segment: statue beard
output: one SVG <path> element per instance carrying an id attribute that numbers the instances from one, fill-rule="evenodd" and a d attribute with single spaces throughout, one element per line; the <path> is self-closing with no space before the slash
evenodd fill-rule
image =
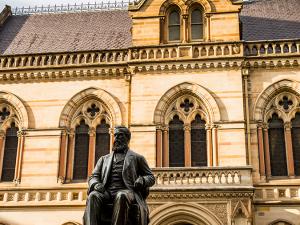
<path id="1" fill-rule="evenodd" d="M 124 152 L 128 150 L 128 144 L 125 142 L 121 142 L 117 140 L 115 140 L 113 144 L 113 146 L 112 150 L 115 152 Z"/>

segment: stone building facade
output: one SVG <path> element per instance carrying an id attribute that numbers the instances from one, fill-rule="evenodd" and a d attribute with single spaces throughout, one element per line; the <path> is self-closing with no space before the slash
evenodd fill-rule
<path id="1" fill-rule="evenodd" d="M 130 127 L 132 134 L 131 149 L 145 156 L 155 175 L 156 182 L 148 198 L 151 225 L 300 225 L 300 71 L 299 66 L 300 44 L 300 2 L 296 0 L 266 0 L 242 2 L 230 0 L 140 0 L 127 6 L 115 4 L 113 8 L 103 10 L 107 5 L 96 4 L 78 9 L 70 7 L 19 9 L 12 11 L 8 5 L 0 15 L 0 224 L 11 225 L 60 225 L 81 224 L 86 197 L 86 180 L 98 158 L 112 150 L 112 127 L 122 124 Z"/>

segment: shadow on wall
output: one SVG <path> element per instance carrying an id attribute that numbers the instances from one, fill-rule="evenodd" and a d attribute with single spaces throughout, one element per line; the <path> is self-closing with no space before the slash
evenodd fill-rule
<path id="1" fill-rule="evenodd" d="M 25 15 L 21 16 L 9 16 L 2 27 L 0 27 L 0 54 L 4 54 L 7 52 L 6 51 L 14 40 L 15 38 L 22 29 L 23 25 L 25 24 L 29 17 L 28 15 Z M 22 48 L 22 40 L 15 44 L 21 48 Z M 8 54 L 13 54 L 13 52 L 9 52 Z"/>
<path id="2" fill-rule="evenodd" d="M 268 19 L 259 17 L 243 16 L 239 16 L 242 23 L 242 40 L 248 41 L 265 40 L 288 39 L 300 38 L 300 22 L 298 22 L 283 20 Z"/>

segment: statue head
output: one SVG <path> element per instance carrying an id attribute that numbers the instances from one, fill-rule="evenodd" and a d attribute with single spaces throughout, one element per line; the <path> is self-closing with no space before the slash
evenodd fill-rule
<path id="1" fill-rule="evenodd" d="M 128 128 L 124 126 L 116 126 L 114 130 L 114 136 L 113 151 L 123 151 L 128 149 L 128 145 L 131 137 L 131 134 Z"/>

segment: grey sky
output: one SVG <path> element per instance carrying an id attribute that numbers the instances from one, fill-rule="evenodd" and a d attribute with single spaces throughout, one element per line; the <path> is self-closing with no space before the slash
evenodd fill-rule
<path id="1" fill-rule="evenodd" d="M 54 0 L 0 0 L 0 10 L 1 12 L 5 5 L 9 5 L 14 8 L 17 7 L 21 7 L 26 6 L 24 7 L 31 6 L 35 6 L 35 5 L 39 6 L 44 5 L 67 4 L 74 4 L 89 3 L 87 2 L 94 3 L 95 1 L 95 0 Z M 96 0 L 97 3 L 98 2 L 102 2 L 102 0 Z M 107 2 L 109 0 L 103 0 L 103 2 Z M 121 1 L 122 0 L 117 0 L 117 2 Z"/>

